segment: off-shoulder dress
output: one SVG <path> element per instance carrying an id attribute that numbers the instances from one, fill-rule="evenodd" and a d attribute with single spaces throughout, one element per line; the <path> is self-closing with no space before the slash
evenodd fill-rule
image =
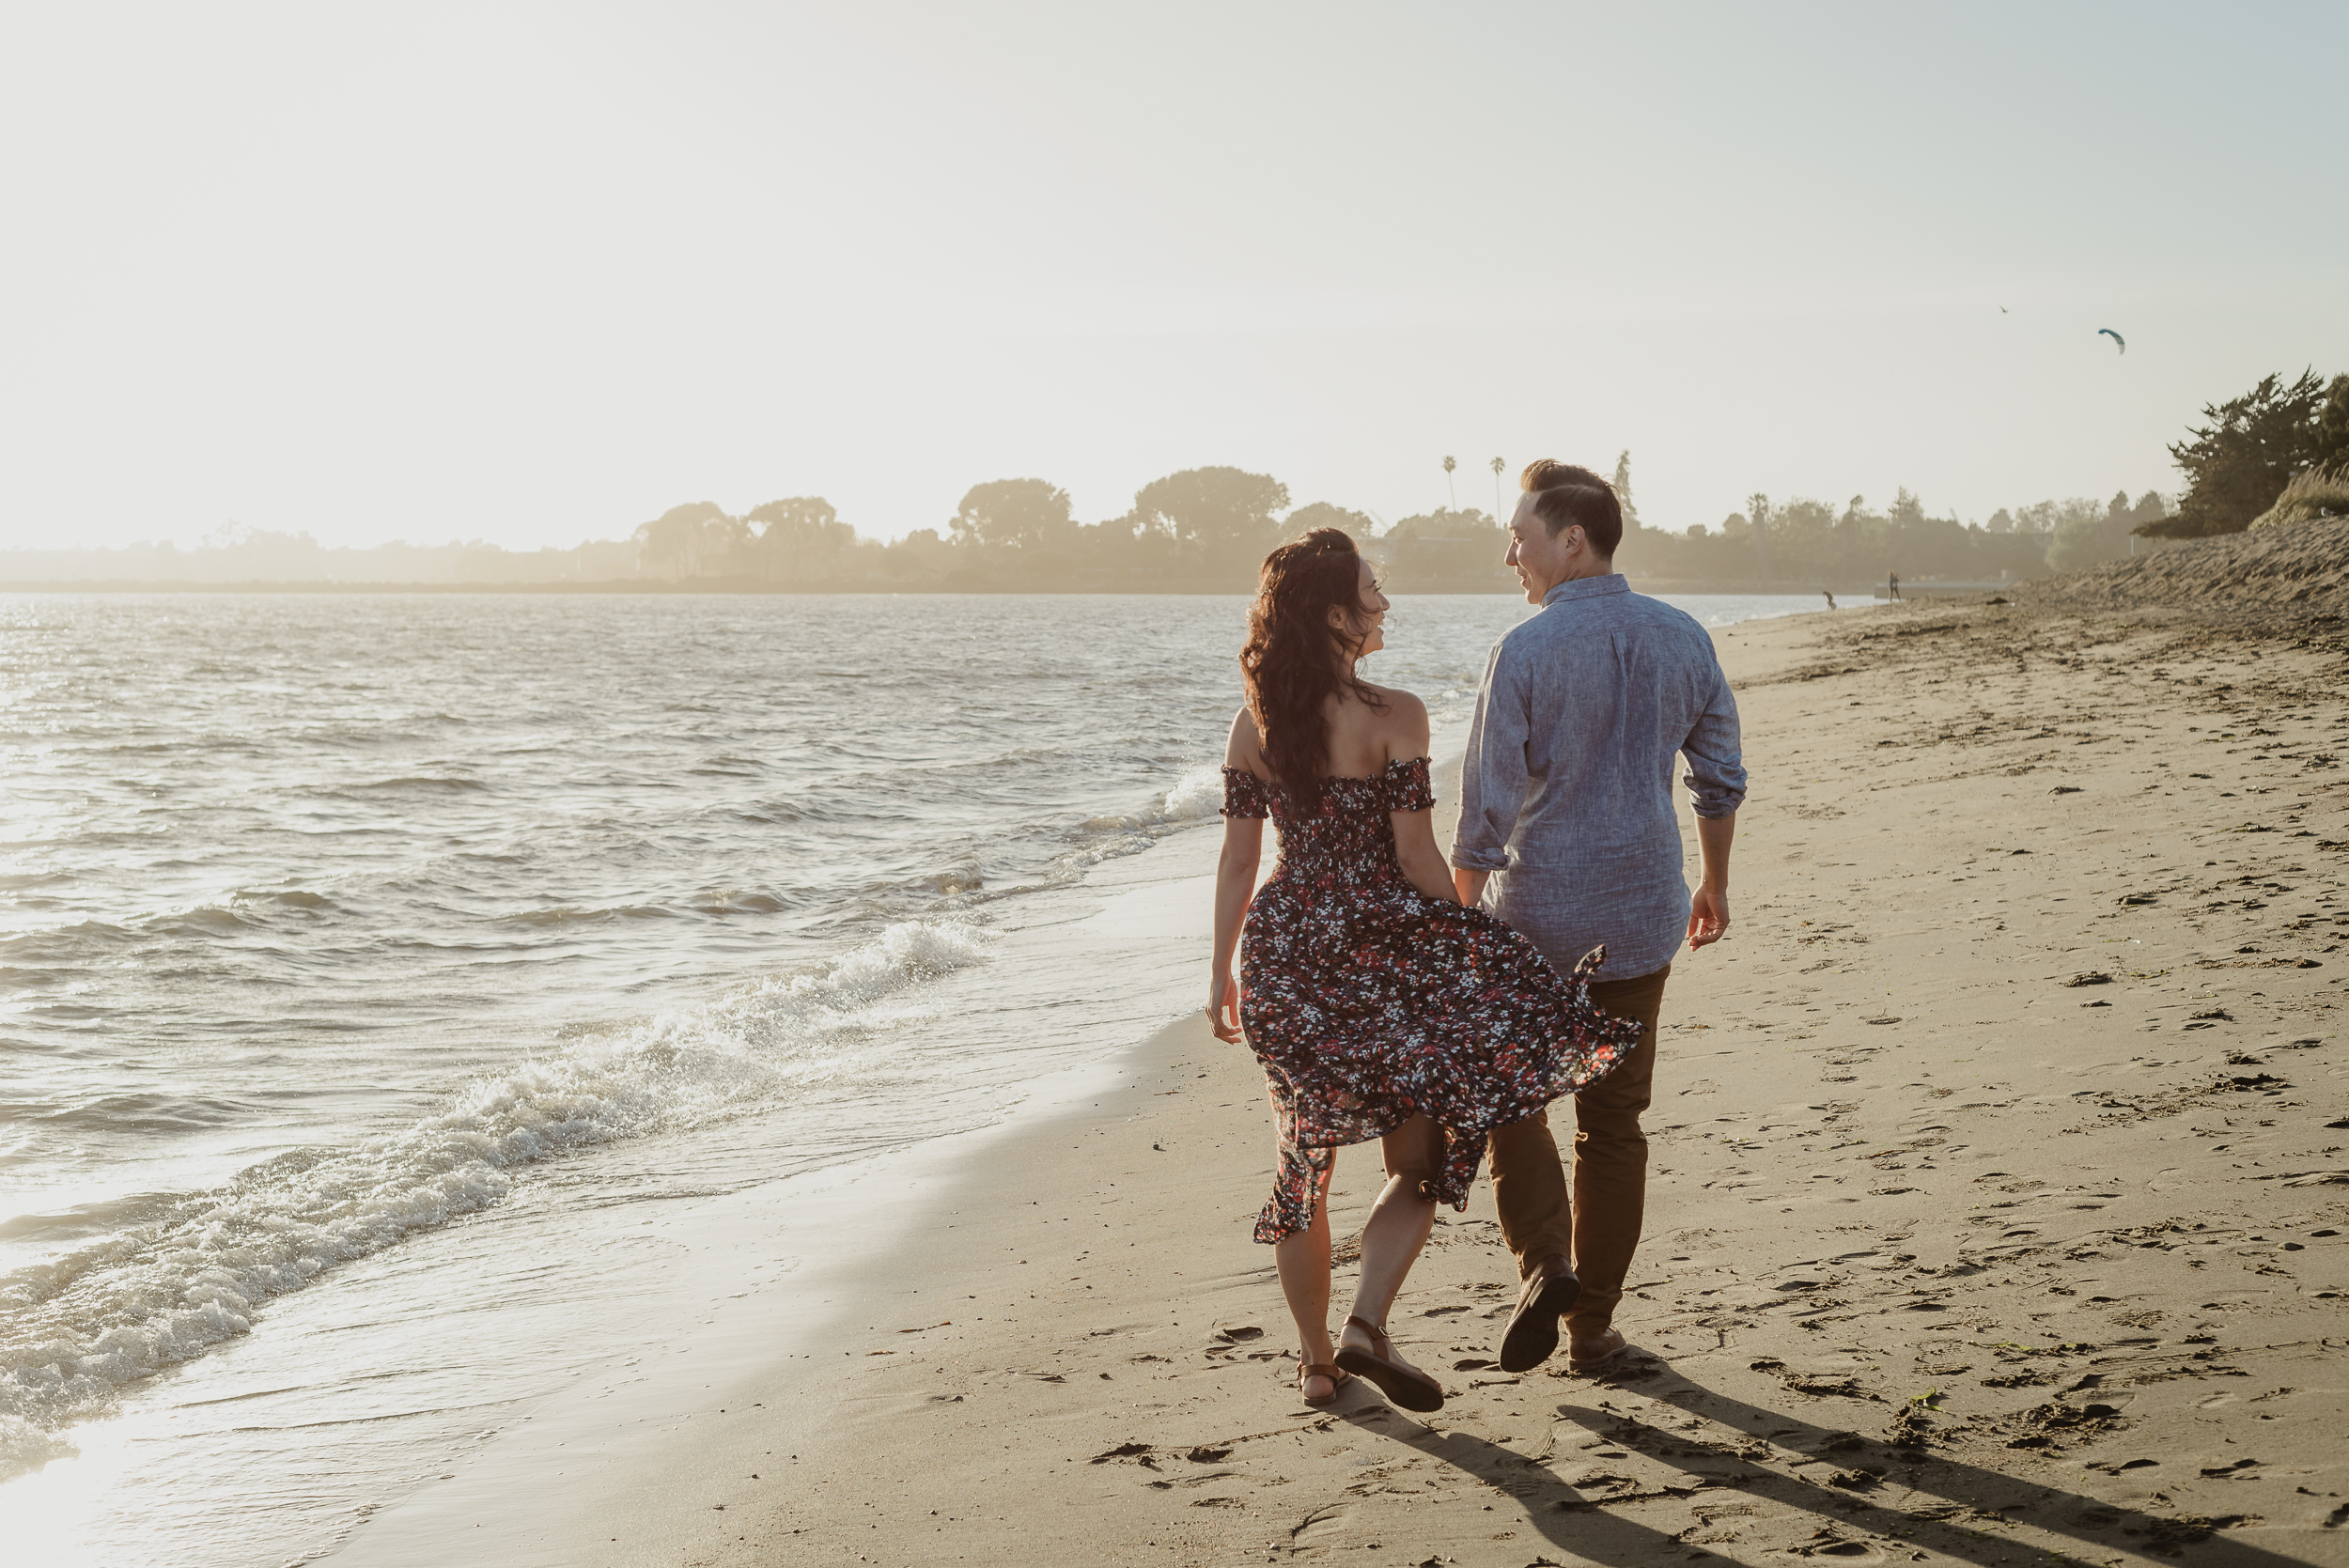
<path id="1" fill-rule="evenodd" d="M 1242 769 L 1224 768 L 1224 815 L 1272 819 L 1279 831 L 1279 861 L 1248 909 L 1240 952 L 1241 1018 L 1248 1041 L 1265 1068 L 1279 1131 L 1279 1168 L 1272 1195 L 1255 1221 L 1255 1240 L 1274 1243 L 1307 1227 L 1335 1148 L 1379 1138 L 1422 1112 L 1442 1128 L 1447 1155 L 1425 1195 L 1464 1209 L 1491 1128 L 1524 1120 L 1612 1069 L 1639 1041 L 1639 1024 L 1609 1017 L 1592 1002 L 1586 982 L 1605 955 L 1596 948 L 1563 976 L 1525 939 L 1485 910 L 1426 896 L 1410 884 L 1398 862 L 1390 813 L 1432 810 L 1434 800 L 1427 758 L 1392 761 L 1379 776 L 1326 778 L 1311 815 L 1297 814 L 1283 789 Z"/>

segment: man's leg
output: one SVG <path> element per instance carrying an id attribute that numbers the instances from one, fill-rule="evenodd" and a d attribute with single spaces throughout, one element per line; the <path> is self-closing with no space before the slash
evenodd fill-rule
<path id="1" fill-rule="evenodd" d="M 1569 1337 L 1578 1346 L 1600 1340 L 1610 1328 L 1641 1234 L 1648 1148 L 1640 1117 L 1649 1104 L 1657 1052 L 1657 1027 L 1670 965 L 1647 975 L 1591 985 L 1593 1000 L 1610 1015 L 1636 1020 L 1645 1027 L 1640 1044 L 1615 1069 L 1576 1095 L 1577 1129 L 1571 1203 L 1574 1267 L 1582 1281 L 1579 1296 L 1566 1321 Z"/>
<path id="2" fill-rule="evenodd" d="M 1514 1255 L 1521 1281 L 1532 1278 L 1551 1259 L 1564 1260 L 1572 1256 L 1573 1232 L 1564 1169 L 1545 1111 L 1520 1123 L 1493 1129 L 1488 1143 L 1495 1204 L 1503 1241 Z"/>
<path id="3" fill-rule="evenodd" d="M 1499 1344 L 1499 1363 L 1505 1372 L 1527 1372 L 1552 1354 L 1579 1288 L 1569 1267 L 1572 1228 L 1565 1173 L 1544 1111 L 1522 1122 L 1495 1129 L 1489 1139 L 1496 1207 L 1504 1241 L 1516 1257 L 1523 1287 Z"/>

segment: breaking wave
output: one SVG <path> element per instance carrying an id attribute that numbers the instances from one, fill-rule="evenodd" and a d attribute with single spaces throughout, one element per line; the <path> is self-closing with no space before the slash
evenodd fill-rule
<path id="1" fill-rule="evenodd" d="M 985 959 L 988 933 L 965 923 L 907 921 L 807 973 L 766 981 L 710 1004 L 677 1009 L 457 1088 L 437 1110 L 397 1131 L 343 1147 L 294 1150 L 249 1169 L 220 1188 L 167 1200 L 105 1239 L 0 1281 L 0 1478 L 71 1451 L 57 1429 L 102 1412 L 124 1389 L 250 1329 L 257 1310 L 334 1267 L 501 1201 L 531 1163 L 588 1146 L 698 1126 L 784 1102 L 804 1086 L 855 1071 L 877 1015 L 906 988 Z"/>

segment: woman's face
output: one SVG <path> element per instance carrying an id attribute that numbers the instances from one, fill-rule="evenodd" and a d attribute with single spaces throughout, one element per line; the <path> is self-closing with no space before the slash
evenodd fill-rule
<path id="1" fill-rule="evenodd" d="M 1380 589 L 1376 572 L 1368 559 L 1361 559 L 1359 567 L 1359 607 L 1351 627 L 1339 629 L 1344 635 L 1360 639 L 1354 657 L 1359 659 L 1384 648 L 1383 618 L 1391 603 Z"/>

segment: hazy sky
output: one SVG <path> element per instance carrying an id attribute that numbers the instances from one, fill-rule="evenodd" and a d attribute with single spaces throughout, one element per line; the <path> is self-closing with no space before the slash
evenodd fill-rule
<path id="1" fill-rule="evenodd" d="M 1068 488 L 1082 520 L 1114 516 L 1155 475 L 1228 462 L 1390 520 L 1444 503 L 1443 454 L 1461 458 L 1460 502 L 1491 505 L 1490 458 L 1633 458 L 1636 498 L 1651 524 L 1713 523 L 1752 491 L 1886 501 L 1900 484 L 1969 518 L 2045 497 L 2176 488 L 2165 448 L 2200 409 L 2274 370 L 2349 371 L 2349 220 L 2339 96 L 2349 7 L 2279 5 L 593 5 L 10 7 L 0 35 L 0 546 L 199 537 L 229 520 L 350 544 L 477 536 L 516 547 L 619 536 L 677 502 L 822 494 L 870 536 L 941 523 L 974 481 L 1040 474 Z"/>

